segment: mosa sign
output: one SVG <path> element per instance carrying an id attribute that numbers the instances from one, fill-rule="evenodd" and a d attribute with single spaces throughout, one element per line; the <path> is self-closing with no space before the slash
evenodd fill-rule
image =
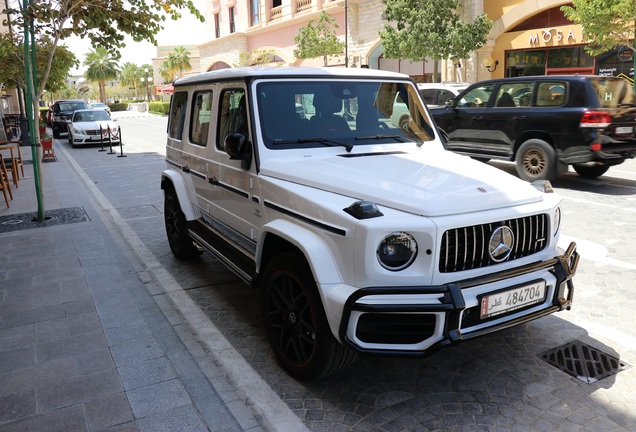
<path id="1" fill-rule="evenodd" d="M 575 34 L 573 29 L 569 29 L 566 34 L 566 32 L 560 29 L 551 29 L 545 29 L 540 32 L 542 33 L 534 33 L 530 34 L 529 39 L 529 45 L 536 45 L 547 44 L 552 42 L 556 42 L 556 43 L 564 41 L 568 43 L 576 43 L 577 41 Z"/>

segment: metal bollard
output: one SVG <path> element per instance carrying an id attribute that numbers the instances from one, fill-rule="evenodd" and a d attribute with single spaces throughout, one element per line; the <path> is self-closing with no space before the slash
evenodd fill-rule
<path id="1" fill-rule="evenodd" d="M 108 138 L 110 151 L 106 154 L 115 154 L 117 153 L 113 151 L 112 146 L 112 139 L 110 126 L 107 126 L 108 134 Z"/>
<path id="2" fill-rule="evenodd" d="M 120 155 L 116 156 L 119 157 L 127 157 L 127 155 L 124 155 L 123 150 L 123 141 L 121 131 L 121 127 L 119 126 L 117 127 L 119 140 L 120 150 Z"/>
<path id="3" fill-rule="evenodd" d="M 104 132 L 101 125 L 100 126 L 100 139 L 101 149 L 97 150 L 100 152 L 106 151 L 104 148 Z"/>

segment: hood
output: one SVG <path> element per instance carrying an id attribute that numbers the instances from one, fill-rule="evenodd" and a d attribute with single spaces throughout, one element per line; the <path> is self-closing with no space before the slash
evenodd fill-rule
<path id="1" fill-rule="evenodd" d="M 458 214 L 520 205 L 541 201 L 543 195 L 528 183 L 489 165 L 443 150 L 421 148 L 410 152 L 348 153 L 327 157 L 311 157 L 280 159 L 273 159 L 261 166 L 261 174 L 328 191 L 351 197 L 356 200 L 368 200 L 384 206 L 428 217 Z"/>

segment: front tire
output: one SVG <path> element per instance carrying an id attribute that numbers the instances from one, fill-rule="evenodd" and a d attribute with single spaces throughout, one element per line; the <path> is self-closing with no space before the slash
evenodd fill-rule
<path id="1" fill-rule="evenodd" d="M 287 252 L 273 258 L 266 268 L 262 281 L 261 296 L 262 314 L 267 335 L 275 355 L 280 364 L 291 376 L 303 380 L 312 380 L 335 374 L 349 367 L 355 359 L 355 353 L 338 342 L 332 335 L 312 273 L 305 259 L 297 253 Z"/>
<path id="2" fill-rule="evenodd" d="M 580 176 L 586 178 L 596 178 L 601 176 L 609 170 L 610 166 L 606 164 L 592 162 L 590 163 L 573 164 L 572 166 L 576 173 Z"/>
<path id="3" fill-rule="evenodd" d="M 555 150 L 545 141 L 538 139 L 530 139 L 522 144 L 516 154 L 516 171 L 521 179 L 531 182 L 537 180 L 553 180 L 557 172 L 557 162 Z"/>
<path id="4" fill-rule="evenodd" d="M 57 128 L 55 124 L 54 123 L 52 128 L 53 132 L 53 137 L 56 138 L 60 138 L 61 136 L 61 134 L 58 127 Z"/>
<path id="5" fill-rule="evenodd" d="M 165 192 L 164 209 L 164 220 L 169 244 L 172 252 L 176 258 L 185 260 L 194 258 L 200 254 L 191 237 L 188 235 L 185 216 L 181 210 L 179 202 L 175 191 L 173 187 L 168 187 Z"/>

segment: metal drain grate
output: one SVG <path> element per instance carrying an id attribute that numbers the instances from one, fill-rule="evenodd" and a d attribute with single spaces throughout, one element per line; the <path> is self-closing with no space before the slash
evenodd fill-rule
<path id="1" fill-rule="evenodd" d="M 617 358 L 579 341 L 573 341 L 544 353 L 540 355 L 543 360 L 585 383 L 590 384 L 594 383 L 629 367 L 626 363 L 622 362 Z"/>

